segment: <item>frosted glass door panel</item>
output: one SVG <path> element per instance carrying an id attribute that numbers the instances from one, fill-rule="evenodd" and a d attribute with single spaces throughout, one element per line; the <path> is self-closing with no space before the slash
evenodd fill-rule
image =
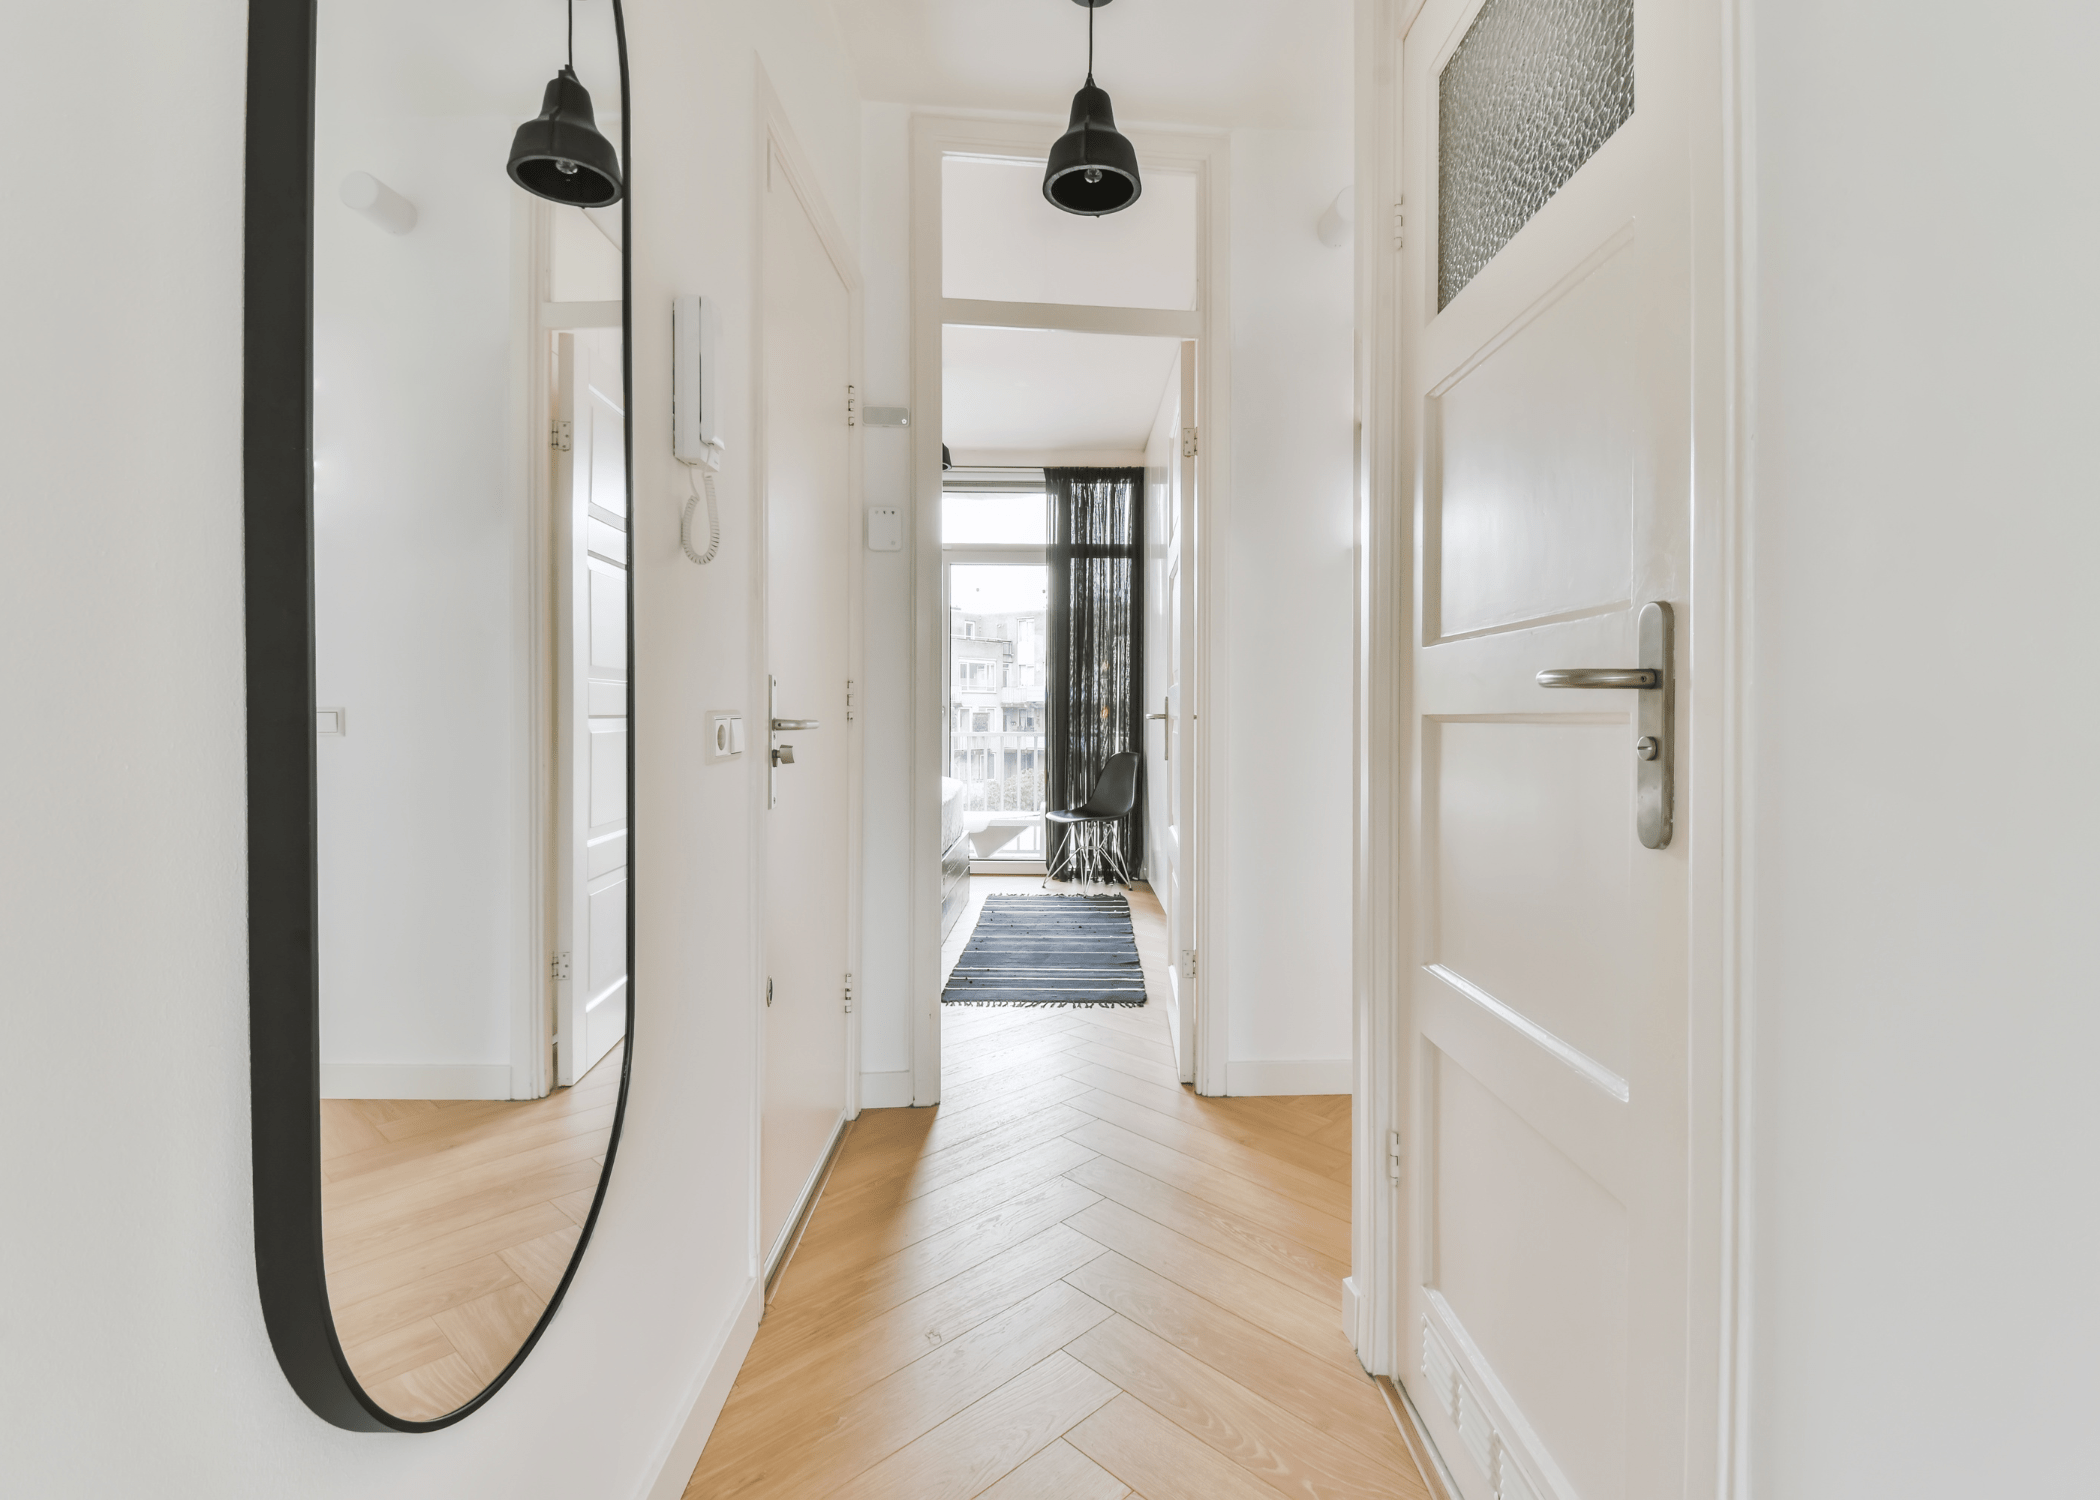
<path id="1" fill-rule="evenodd" d="M 1053 207 L 1041 194 L 1044 162 L 950 155 L 942 163 L 943 295 L 960 299 L 1186 310 L 1196 307 L 1197 178 L 1192 174 L 1144 170 L 1142 197 L 1128 209 L 1100 219 L 1073 215 Z"/>
<path id="2" fill-rule="evenodd" d="M 1634 112 L 1634 0 L 1486 0 L 1439 78 L 1439 132 L 1438 309 L 1445 307 Z"/>

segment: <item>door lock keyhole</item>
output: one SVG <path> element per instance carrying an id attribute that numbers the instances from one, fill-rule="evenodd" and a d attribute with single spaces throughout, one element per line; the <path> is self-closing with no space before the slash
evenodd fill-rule
<path id="1" fill-rule="evenodd" d="M 1660 738 L 1653 736 L 1642 736 L 1637 740 L 1635 748 L 1638 758 L 1643 761 L 1654 761 L 1659 757 L 1661 750 Z"/>

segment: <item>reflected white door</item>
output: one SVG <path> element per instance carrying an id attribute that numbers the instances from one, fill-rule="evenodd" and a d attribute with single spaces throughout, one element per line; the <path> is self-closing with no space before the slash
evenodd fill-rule
<path id="1" fill-rule="evenodd" d="M 1665 600 L 1677 613 L 1676 702 L 1687 702 L 1696 603 L 1688 596 L 1690 427 L 1688 207 L 1680 13 L 1652 0 L 1428 0 L 1404 36 L 1404 393 L 1416 468 L 1419 619 L 1407 692 L 1421 764 L 1407 856 L 1419 938 L 1406 1023 L 1408 1241 L 1403 1377 L 1467 1500 L 1656 1500 L 1685 1493 L 1687 1221 L 1687 769 L 1680 760 L 1675 836 L 1667 848 L 1644 848 L 1636 826 L 1637 690 L 1544 690 L 1534 680 L 1542 669 L 1637 667 L 1640 607 Z"/>
<path id="2" fill-rule="evenodd" d="M 765 1014 L 765 1062 L 761 1146 L 761 1227 L 769 1256 L 838 1125 L 847 1099 L 848 1029 L 844 1007 L 852 817 L 850 733 L 845 717 L 852 559 L 857 538 L 848 479 L 849 292 L 785 171 L 775 164 L 764 204 L 762 321 L 766 647 L 777 719 L 815 721 L 816 727 L 775 733 L 770 744 L 793 761 L 768 768 L 772 788 L 764 816 L 765 948 L 770 997 Z"/>
<path id="3" fill-rule="evenodd" d="M 557 335 L 558 433 L 556 446 L 557 722 L 555 906 L 557 1082 L 575 1084 L 625 1035 L 628 978 L 627 663 L 628 532 L 621 337 L 619 331 L 597 329 Z"/>

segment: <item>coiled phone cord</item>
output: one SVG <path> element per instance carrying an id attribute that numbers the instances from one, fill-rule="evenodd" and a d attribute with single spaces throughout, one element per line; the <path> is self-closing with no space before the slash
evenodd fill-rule
<path id="1" fill-rule="evenodd" d="M 710 544 L 704 555 L 695 551 L 691 535 L 691 523 L 701 497 L 700 487 L 694 482 L 694 470 L 703 466 L 687 463 L 690 497 L 683 508 L 680 530 L 681 546 L 686 556 L 697 565 L 706 565 L 714 559 L 719 548 L 721 537 L 717 502 L 711 469 L 703 473 L 700 483 L 704 484 L 710 533 Z"/>

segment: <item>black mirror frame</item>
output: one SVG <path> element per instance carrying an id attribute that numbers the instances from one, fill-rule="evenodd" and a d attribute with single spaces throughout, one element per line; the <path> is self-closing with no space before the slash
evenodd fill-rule
<path id="1" fill-rule="evenodd" d="M 258 1288 L 269 1336 L 285 1376 L 311 1410 L 337 1427 L 358 1431 L 430 1432 L 458 1422 L 484 1405 L 525 1361 L 559 1309 L 598 1220 L 620 1142 L 629 1092 L 634 1024 L 634 901 L 628 899 L 628 1045 L 623 1049 L 619 1098 L 598 1187 L 572 1259 L 539 1321 L 509 1364 L 472 1401 L 435 1420 L 413 1422 L 385 1411 L 365 1392 L 344 1357 L 329 1304 L 323 1252 L 319 1108 L 318 926 L 312 491 L 314 142 L 317 0 L 250 0 L 247 85 L 243 436 L 250 1060 L 254 1234 Z M 623 383 L 632 412 L 631 196 L 622 194 Z M 628 56 L 621 0 L 611 0 L 619 57 L 623 165 L 632 184 Z M 631 700 L 628 758 L 630 878 L 632 882 L 634 754 Z M 634 661 L 633 578 L 629 570 L 628 661 Z M 632 499 L 633 423 L 629 417 L 626 442 Z"/>

